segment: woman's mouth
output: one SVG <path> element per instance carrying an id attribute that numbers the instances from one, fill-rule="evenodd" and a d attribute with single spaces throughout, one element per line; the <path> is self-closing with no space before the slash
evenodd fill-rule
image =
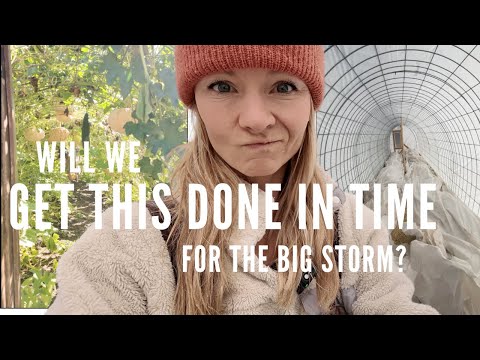
<path id="1" fill-rule="evenodd" d="M 274 145 L 280 142 L 281 141 L 271 141 L 267 142 L 262 142 L 247 144 L 243 146 L 245 147 L 252 150 L 265 150 L 269 149 Z"/>

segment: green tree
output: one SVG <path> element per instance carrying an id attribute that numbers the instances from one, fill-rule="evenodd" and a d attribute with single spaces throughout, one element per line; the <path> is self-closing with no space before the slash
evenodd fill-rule
<path id="1" fill-rule="evenodd" d="M 23 307 L 48 307 L 55 293 L 55 273 L 58 257 L 65 252 L 74 240 L 87 227 L 94 201 L 83 191 L 87 183 L 107 183 L 110 189 L 114 183 L 131 184 L 147 183 L 147 197 L 156 182 L 168 182 L 168 161 L 175 161 L 168 156 L 173 148 L 187 140 L 187 122 L 186 109 L 178 100 L 176 93 L 172 46 L 140 45 L 114 45 L 108 46 L 80 45 L 27 45 L 12 47 L 12 66 L 17 139 L 18 182 L 25 184 L 30 195 L 26 204 L 29 209 L 29 229 L 21 233 L 22 301 Z M 76 141 L 75 150 L 79 156 L 83 155 L 83 141 L 88 139 L 90 146 L 90 165 L 96 172 L 75 174 L 68 171 L 61 173 L 59 163 L 55 163 L 55 172 L 40 173 L 36 145 L 31 134 L 38 134 L 39 129 L 46 134 L 42 141 L 56 139 L 54 133 L 68 135 L 65 141 Z M 52 222 L 52 229 L 41 231 L 34 229 L 35 185 L 42 183 L 51 184 L 68 182 L 75 183 L 75 191 L 69 199 L 71 214 L 68 222 L 78 224 L 77 232 L 70 236 L 64 231 L 60 231 L 60 192 L 45 192 L 43 200 L 49 204 L 49 210 L 44 212 L 44 221 Z M 139 165 L 141 173 L 129 173 L 127 166 L 121 173 L 108 173 L 105 141 L 139 140 L 141 144 Z M 113 131 L 108 122 L 109 116 L 114 109 L 130 108 L 135 122 L 127 122 L 124 133 Z M 111 190 L 104 199 L 104 208 L 112 204 Z M 133 199 L 138 200 L 138 192 L 134 191 Z"/>

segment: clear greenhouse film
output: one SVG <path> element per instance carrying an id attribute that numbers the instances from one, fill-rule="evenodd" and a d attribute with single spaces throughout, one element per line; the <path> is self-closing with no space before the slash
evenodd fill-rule
<path id="1" fill-rule="evenodd" d="M 326 45 L 325 50 L 325 97 L 317 117 L 318 155 L 320 163 L 346 192 L 350 183 L 369 183 L 376 177 L 393 150 L 392 141 L 392 130 L 404 125 L 404 142 L 409 148 L 418 151 L 451 191 L 470 209 L 479 217 L 480 210 L 480 46 L 476 45 Z"/>

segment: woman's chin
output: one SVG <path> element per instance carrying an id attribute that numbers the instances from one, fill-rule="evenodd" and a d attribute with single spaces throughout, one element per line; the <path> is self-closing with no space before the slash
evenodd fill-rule
<path id="1" fill-rule="evenodd" d="M 241 172 L 245 177 L 251 178 L 266 177 L 274 175 L 279 169 L 278 167 L 271 167 L 261 166 L 263 167 L 253 168 L 249 168 L 242 171 Z"/>

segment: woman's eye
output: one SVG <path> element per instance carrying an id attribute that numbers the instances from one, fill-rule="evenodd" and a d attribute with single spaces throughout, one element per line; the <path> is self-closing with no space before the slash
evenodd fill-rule
<path id="1" fill-rule="evenodd" d="M 276 87 L 277 92 L 282 93 L 288 93 L 296 89 L 295 85 L 294 85 L 290 83 L 285 82 L 278 84 Z"/>
<path id="2" fill-rule="evenodd" d="M 214 90 L 215 91 L 222 93 L 230 92 L 231 91 L 231 87 L 228 83 L 224 82 L 217 82 L 210 85 L 209 88 Z"/>

